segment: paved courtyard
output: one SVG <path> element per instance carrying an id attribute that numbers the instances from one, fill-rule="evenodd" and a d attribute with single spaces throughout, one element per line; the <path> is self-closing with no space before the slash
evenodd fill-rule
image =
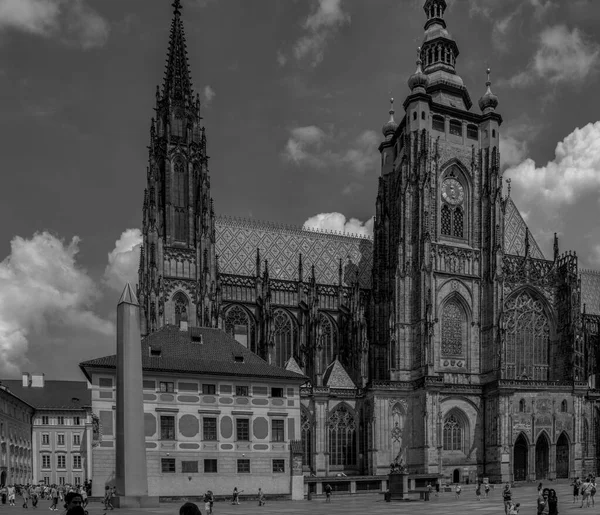
<path id="1" fill-rule="evenodd" d="M 502 488 L 499 484 L 491 491 L 488 499 L 476 500 L 474 485 L 464 485 L 460 500 L 455 499 L 454 493 L 442 493 L 428 502 L 420 501 L 404 502 L 398 501 L 384 502 L 383 495 L 371 494 L 351 496 L 347 495 L 334 496 L 330 504 L 326 504 L 324 499 L 319 498 L 311 501 L 277 501 L 267 502 L 266 506 L 260 507 L 253 501 L 242 502 L 234 507 L 228 502 L 216 502 L 213 511 L 215 515 L 279 514 L 342 515 L 354 514 L 369 515 L 406 513 L 427 515 L 452 513 L 458 515 L 473 514 L 490 515 L 494 514 L 503 515 L 504 511 L 501 493 Z M 571 484 L 567 480 L 558 482 L 544 482 L 544 487 L 553 488 L 557 491 L 559 502 L 558 510 L 561 515 L 572 514 L 596 513 L 600 506 L 582 510 L 579 503 L 573 505 Z M 513 490 L 513 499 L 521 504 L 521 515 L 532 515 L 536 513 L 536 482 L 522 486 L 516 486 Z M 141 515 L 177 515 L 182 502 L 162 503 L 159 508 L 142 510 L 138 509 L 115 510 L 114 515 L 124 514 Z M 100 502 L 93 502 L 88 505 L 89 515 L 101 515 L 105 512 Z M 20 506 L 11 508 L 6 505 L 0 505 L 0 513 L 23 512 Z M 37 509 L 48 510 L 49 503 L 43 500 Z M 202 502 L 199 506 L 204 514 Z"/>

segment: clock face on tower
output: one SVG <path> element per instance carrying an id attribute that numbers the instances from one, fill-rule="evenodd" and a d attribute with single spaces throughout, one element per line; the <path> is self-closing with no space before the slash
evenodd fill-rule
<path id="1" fill-rule="evenodd" d="M 460 182 L 453 178 L 449 178 L 444 181 L 442 185 L 442 196 L 444 200 L 448 203 L 452 205 L 456 205 L 462 203 L 464 196 L 464 189 Z"/>

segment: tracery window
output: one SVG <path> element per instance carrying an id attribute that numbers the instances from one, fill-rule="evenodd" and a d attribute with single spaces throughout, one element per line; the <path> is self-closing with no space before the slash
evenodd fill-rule
<path id="1" fill-rule="evenodd" d="M 523 399 L 522 398 L 519 402 L 519 412 L 524 412 L 526 411 L 525 406 L 525 400 Z"/>
<path id="2" fill-rule="evenodd" d="M 464 227 L 463 212 L 461 207 L 457 207 L 454 211 L 452 236 L 460 238 L 464 237 L 463 230 L 464 232 Z"/>
<path id="3" fill-rule="evenodd" d="M 172 196 L 175 213 L 174 228 L 174 236 L 176 241 L 187 241 L 188 232 L 187 229 L 187 221 L 188 217 L 186 212 L 188 191 L 187 184 L 187 175 L 185 172 L 185 167 L 181 161 L 176 161 L 174 166 L 173 189 L 173 194 Z"/>
<path id="4" fill-rule="evenodd" d="M 548 353 L 550 334 L 550 325 L 541 302 L 533 297 L 529 292 L 524 291 L 519 294 L 510 298 L 507 302 L 505 308 L 506 332 L 506 378 L 514 379 L 548 380 Z"/>
<path id="5" fill-rule="evenodd" d="M 304 408 L 301 411 L 301 432 L 303 455 L 303 466 L 311 467 L 312 449 L 312 422 L 311 418 Z"/>
<path id="6" fill-rule="evenodd" d="M 567 412 L 568 410 L 568 405 L 566 400 L 563 400 L 561 403 L 561 412 Z"/>
<path id="7" fill-rule="evenodd" d="M 185 119 L 181 116 L 175 115 L 172 120 L 171 135 L 176 137 L 180 137 L 184 136 L 185 126 Z"/>
<path id="8" fill-rule="evenodd" d="M 173 298 L 173 300 L 175 307 L 175 325 L 179 326 L 182 319 L 188 320 L 187 317 L 189 303 L 187 298 L 182 292 L 178 292 Z"/>
<path id="9" fill-rule="evenodd" d="M 450 208 L 446 205 L 443 205 L 441 212 L 441 233 L 444 235 L 452 235 L 452 225 Z"/>
<path id="10" fill-rule="evenodd" d="M 463 450 L 463 426 L 454 415 L 450 415 L 444 422 L 443 431 L 443 449 L 451 451 L 459 451 Z"/>
<path id="11" fill-rule="evenodd" d="M 345 406 L 341 406 L 329 415 L 328 422 L 329 458 L 329 464 L 333 466 L 355 466 L 357 453 L 356 446 L 356 424 L 354 416 Z"/>
<path id="12" fill-rule="evenodd" d="M 275 366 L 284 367 L 288 359 L 292 356 L 293 346 L 296 334 L 295 327 L 291 318 L 284 310 L 277 310 L 274 315 L 273 324 L 274 362 Z"/>
<path id="13" fill-rule="evenodd" d="M 442 327 L 441 332 L 442 336 L 441 351 L 442 356 L 459 356 L 463 354 L 463 341 L 464 337 L 463 328 L 465 324 L 465 313 L 461 306 L 455 301 L 450 301 L 443 307 L 442 318 Z"/>
<path id="14" fill-rule="evenodd" d="M 228 309 L 225 315 L 225 332 L 231 335 L 240 343 L 254 352 L 257 352 L 255 341 L 255 324 L 253 318 L 245 309 L 238 305 L 234 305 Z"/>
<path id="15" fill-rule="evenodd" d="M 320 315 L 321 335 L 323 348 L 322 353 L 322 371 L 324 371 L 331 362 L 335 354 L 337 346 L 337 329 L 334 324 L 328 316 L 322 314 Z"/>

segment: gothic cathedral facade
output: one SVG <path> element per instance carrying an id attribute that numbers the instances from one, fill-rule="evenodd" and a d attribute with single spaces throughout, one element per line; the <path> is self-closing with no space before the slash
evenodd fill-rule
<path id="1" fill-rule="evenodd" d="M 595 380 L 600 310 L 600 273 L 580 270 L 575 253 L 560 253 L 556 238 L 552 260 L 544 257 L 509 195 L 504 195 L 499 146 L 502 121 L 488 75 L 487 90 L 479 101 L 481 115 L 471 110 L 473 100 L 455 68 L 460 49 L 445 27 L 446 0 L 425 0 L 425 35 L 400 122 L 395 122 L 393 104 L 380 147 L 381 165 L 373 239 L 215 215 L 210 190 L 206 133 L 201 121 L 199 98 L 193 95 L 179 0 L 175 0 L 164 83 L 156 94 L 156 118 L 151 121 L 147 183 L 143 206 L 143 236 L 138 285 L 142 335 L 147 335 L 168 324 L 220 327 L 272 364 L 304 373 L 309 379 L 302 389 L 302 442 L 304 471 L 322 477 L 336 473 L 386 475 L 392 462 L 402 459 L 412 474 L 440 475 L 456 482 L 482 477 L 497 481 L 568 477 L 600 472 L 600 414 Z"/>

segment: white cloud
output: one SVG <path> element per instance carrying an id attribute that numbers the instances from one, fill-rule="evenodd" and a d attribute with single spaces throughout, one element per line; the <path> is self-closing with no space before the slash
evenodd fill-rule
<path id="1" fill-rule="evenodd" d="M 544 29 L 540 34 L 536 52 L 527 69 L 504 82 L 513 87 L 527 86 L 541 79 L 550 84 L 557 84 L 563 82 L 568 82 L 576 84 L 580 83 L 596 70 L 600 53 L 600 46 L 576 28 L 570 31 L 565 25 L 558 25 Z"/>
<path id="2" fill-rule="evenodd" d="M 109 26 L 107 21 L 82 0 L 0 0 L 0 31 L 9 29 L 18 30 L 48 38 L 57 38 L 68 44 L 76 44 L 85 50 L 104 45 L 109 35 Z"/>
<path id="3" fill-rule="evenodd" d="M 372 236 L 373 232 L 374 217 L 373 217 L 364 222 L 354 218 L 347 219 L 342 213 L 332 212 L 334 213 L 324 213 L 318 214 L 309 218 L 304 222 L 303 227 L 306 228 L 326 230 L 357 235 Z"/>
<path id="4" fill-rule="evenodd" d="M 278 50 L 276 56 L 277 61 L 279 65 L 279 66 L 284 67 L 287 62 L 287 58 L 285 54 L 280 50 Z"/>
<path id="5" fill-rule="evenodd" d="M 592 246 L 588 260 L 592 266 L 600 267 L 600 244 L 596 244 Z"/>
<path id="6" fill-rule="evenodd" d="M 505 173 L 506 177 L 511 177 L 513 185 L 519 188 L 519 194 L 531 200 L 535 198 L 542 199 L 544 208 L 550 211 L 562 204 L 572 204 L 585 194 L 592 192 L 598 193 L 600 186 L 600 128 L 600 121 L 589 124 L 582 128 L 578 128 L 558 143 L 555 152 L 555 159 L 540 167 L 536 167 L 536 163 L 531 159 L 527 159 L 520 164 L 510 168 Z"/>
<path id="7" fill-rule="evenodd" d="M 282 153 L 284 159 L 297 165 L 307 165 L 316 168 L 335 168 L 344 167 L 352 171 L 355 176 L 361 177 L 376 169 L 378 161 L 378 143 L 380 139 L 375 131 L 367 130 L 358 135 L 348 148 L 339 150 L 346 138 L 342 135 L 331 136 L 327 134 L 319 127 L 313 125 L 291 129 L 291 134 Z M 332 150 L 331 147 L 338 147 L 338 150 Z M 323 145 L 327 142 L 328 146 Z"/>
<path id="8" fill-rule="evenodd" d="M 115 248 L 108 255 L 108 262 L 104 274 L 104 283 L 119 292 L 121 292 L 128 281 L 132 286 L 138 283 L 138 270 L 142 237 L 140 229 L 127 229 L 122 233 L 120 237 L 115 243 Z"/>
<path id="9" fill-rule="evenodd" d="M 83 329 L 109 336 L 115 331 L 112 323 L 97 316 L 90 309 L 99 294 L 93 281 L 76 262 L 79 243 L 78 237 L 74 237 L 68 245 L 47 232 L 37 233 L 30 239 L 15 237 L 11 243 L 11 254 L 0 263 L 0 366 L 0 375 L 15 375 L 23 365 L 28 363 L 26 356 L 30 333 L 42 332 L 49 323 L 69 328 Z"/>
<path id="10" fill-rule="evenodd" d="M 212 101 L 216 95 L 216 93 L 210 85 L 206 85 L 203 89 L 202 93 L 203 103 L 205 105 L 209 105 Z"/>
<path id="11" fill-rule="evenodd" d="M 350 23 L 350 15 L 343 10 L 342 4 L 342 0 L 318 0 L 314 11 L 305 20 L 303 26 L 307 33 L 298 40 L 294 46 L 294 54 L 297 60 L 309 58 L 312 66 L 316 66 L 323 60 L 325 50 L 327 43 L 337 32 L 344 25 Z"/>

